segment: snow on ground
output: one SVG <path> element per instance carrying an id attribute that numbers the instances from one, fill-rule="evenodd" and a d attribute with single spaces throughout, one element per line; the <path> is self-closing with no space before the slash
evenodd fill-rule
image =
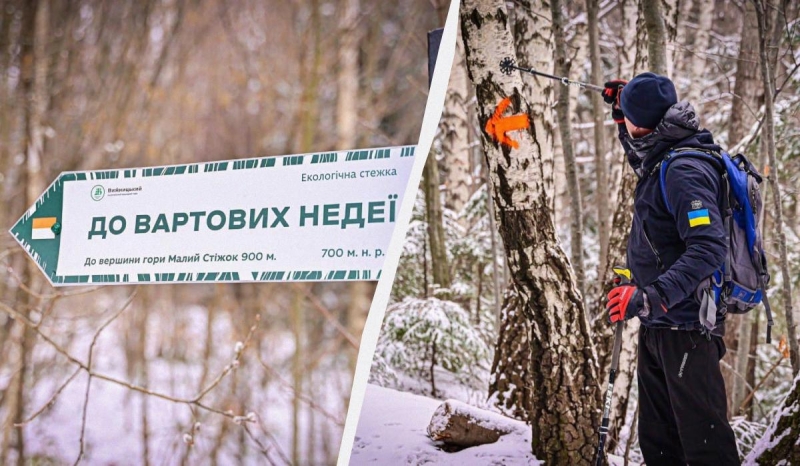
<path id="1" fill-rule="evenodd" d="M 369 384 L 367 389 L 351 458 L 351 465 L 378 464 L 407 464 L 411 465 L 428 464 L 465 466 L 470 465 L 515 465 L 519 464 L 536 465 L 544 464 L 530 454 L 530 428 L 523 422 L 509 419 L 508 423 L 520 427 L 513 432 L 503 436 L 495 443 L 466 449 L 459 452 L 448 453 L 439 449 L 426 433 L 427 427 L 435 411 L 442 401 Z"/>

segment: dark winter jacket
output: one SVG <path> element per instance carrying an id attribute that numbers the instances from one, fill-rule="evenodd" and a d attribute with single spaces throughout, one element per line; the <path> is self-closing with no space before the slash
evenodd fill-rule
<path id="1" fill-rule="evenodd" d="M 709 131 L 700 128 L 694 108 L 686 101 L 672 105 L 653 132 L 636 140 L 629 136 L 624 124 L 619 124 L 619 136 L 629 161 L 639 177 L 634 196 L 634 214 L 627 251 L 627 260 L 637 286 L 644 289 L 649 302 L 650 315 L 641 318 L 643 324 L 649 327 L 699 328 L 699 301 L 696 290 L 723 262 L 727 247 L 720 209 L 721 177 L 716 167 L 707 161 L 684 156 L 671 163 L 664 183 L 672 212 L 667 209 L 662 196 L 659 169 L 664 156 L 673 149 L 690 148 L 712 151 L 720 151 Z M 724 316 L 718 316 L 717 320 L 721 323 Z"/>

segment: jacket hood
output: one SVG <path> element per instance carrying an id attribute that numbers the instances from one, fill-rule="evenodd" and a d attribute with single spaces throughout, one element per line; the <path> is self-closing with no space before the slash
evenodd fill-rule
<path id="1" fill-rule="evenodd" d="M 705 129 L 699 129 L 699 122 L 694 107 L 687 101 L 681 101 L 670 107 L 653 132 L 640 138 L 633 138 L 627 135 L 627 141 L 632 150 L 627 153 L 629 162 L 639 176 L 643 177 L 653 169 L 663 158 L 665 154 L 671 150 L 683 147 L 688 147 L 720 152 L 721 147 L 715 144 L 711 133 Z"/>

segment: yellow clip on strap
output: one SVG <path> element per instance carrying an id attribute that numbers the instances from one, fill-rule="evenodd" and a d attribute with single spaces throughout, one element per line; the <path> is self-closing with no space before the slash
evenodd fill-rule
<path id="1" fill-rule="evenodd" d="M 632 278 L 632 275 L 630 269 L 625 268 L 621 267 L 613 267 L 612 269 L 614 273 L 625 277 L 629 280 L 633 279 Z"/>

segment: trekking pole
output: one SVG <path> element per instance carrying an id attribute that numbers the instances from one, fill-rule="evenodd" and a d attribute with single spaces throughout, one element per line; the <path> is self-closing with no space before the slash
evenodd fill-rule
<path id="1" fill-rule="evenodd" d="M 505 57 L 500 62 L 500 67 L 501 73 L 508 75 L 512 74 L 512 70 L 517 70 L 559 81 L 566 86 L 575 86 L 583 90 L 590 90 L 600 92 L 604 92 L 604 87 L 577 81 L 573 81 L 565 77 L 561 77 L 537 71 L 531 68 L 525 68 L 516 66 L 513 58 L 509 57 Z"/>
<path id="2" fill-rule="evenodd" d="M 609 380 L 606 394 L 604 404 L 602 421 L 598 431 L 599 437 L 599 441 L 596 456 L 596 466 L 602 466 L 604 449 L 609 427 L 609 422 L 614 383 L 619 363 L 619 357 L 621 350 L 623 326 L 625 321 L 621 320 L 616 323 Z M 612 268 L 616 276 L 614 282 L 616 286 L 630 282 L 631 278 L 630 271 L 625 268 L 616 266 Z"/>

